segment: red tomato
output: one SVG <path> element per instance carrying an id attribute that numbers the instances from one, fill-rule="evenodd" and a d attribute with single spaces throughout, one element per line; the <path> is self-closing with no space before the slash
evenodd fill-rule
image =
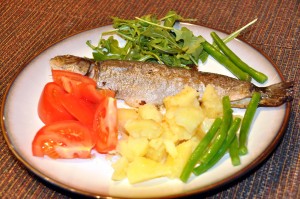
<path id="1" fill-rule="evenodd" d="M 118 139 L 117 124 L 117 106 L 116 99 L 109 97 L 107 97 L 103 102 L 99 104 L 97 109 L 96 112 L 93 125 L 93 128 L 96 139 L 95 149 L 100 153 L 106 153 L 110 151 L 115 149 L 117 144 Z"/>
<path id="2" fill-rule="evenodd" d="M 76 73 L 68 71 L 58 70 L 52 70 L 52 74 L 54 82 L 55 82 L 64 87 L 64 83 L 65 84 L 68 83 L 72 83 L 76 84 L 80 83 L 91 84 L 95 86 L 96 88 L 96 82 L 92 79 L 86 76 Z M 66 78 L 72 82 L 63 82 L 67 79 Z M 68 87 L 66 84 L 65 87 L 69 88 Z M 68 89 L 65 91 L 69 92 Z"/>
<path id="3" fill-rule="evenodd" d="M 107 89 L 98 89 L 93 86 L 94 85 L 80 84 L 74 89 L 76 93 L 75 95 L 83 99 L 85 99 L 93 103 L 102 103 L 103 99 L 107 97 L 115 97 L 115 92 L 111 90 Z"/>
<path id="4" fill-rule="evenodd" d="M 77 97 L 88 100 L 89 101 L 95 103 L 100 103 L 103 99 L 105 96 L 114 97 L 115 96 L 115 92 L 111 90 L 105 89 L 97 89 L 96 86 L 96 82 L 90 78 L 79 74 L 67 71 L 53 70 L 52 69 L 53 78 L 55 82 L 56 82 L 63 87 L 66 92 L 71 93 Z"/>
<path id="5" fill-rule="evenodd" d="M 42 157 L 45 155 L 55 159 L 60 158 L 64 158 L 68 159 L 73 158 L 91 158 L 91 149 L 93 148 L 94 144 L 92 137 L 91 131 L 86 127 L 79 122 L 72 120 L 66 121 L 59 121 L 43 127 L 38 131 L 32 143 L 32 152 L 34 156 Z"/>
<path id="6" fill-rule="evenodd" d="M 66 92 L 55 83 L 51 82 L 46 84 L 43 90 L 39 100 L 38 107 L 38 114 L 43 123 L 48 124 L 57 121 L 74 119 L 74 118 L 64 107 L 61 102 L 62 94 L 63 96 Z"/>
<path id="7" fill-rule="evenodd" d="M 78 98 L 75 96 L 71 94 L 64 94 L 62 97 L 62 104 L 67 111 L 74 117 L 83 124 L 92 127 L 92 125 L 94 118 L 95 113 L 97 106 L 97 105 L 87 101 L 83 99 Z"/>

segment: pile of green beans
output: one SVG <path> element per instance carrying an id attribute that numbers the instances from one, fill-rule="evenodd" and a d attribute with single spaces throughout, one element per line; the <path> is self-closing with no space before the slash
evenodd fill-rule
<path id="1" fill-rule="evenodd" d="M 210 44 L 206 41 L 202 43 L 203 45 L 204 50 L 213 57 L 221 64 L 224 66 L 235 75 L 238 79 L 246 81 L 251 81 L 251 78 L 255 79 L 257 82 L 262 83 L 266 82 L 268 78 L 265 74 L 254 69 L 247 64 L 238 57 L 225 43 L 215 32 L 211 32 L 211 35 L 214 41 L 218 48 L 216 48 L 212 45 Z M 220 48 L 221 52 L 219 50 Z"/>
<path id="2" fill-rule="evenodd" d="M 187 182 L 191 174 L 193 173 L 197 176 L 205 172 L 214 166 L 226 153 L 228 150 L 231 160 L 233 166 L 237 166 L 241 164 L 240 155 L 243 155 L 247 153 L 247 141 L 248 133 L 256 111 L 258 106 L 259 101 L 261 96 L 259 92 L 254 92 L 249 104 L 247 108 L 243 119 L 237 117 L 233 118 L 231 106 L 230 101 L 228 96 L 222 97 L 223 113 L 222 119 L 217 117 L 208 132 L 199 143 L 191 155 L 184 168 L 181 174 L 180 178 L 183 182 Z M 238 131 L 241 124 L 241 128 L 238 137 Z"/>
<path id="3" fill-rule="evenodd" d="M 241 118 L 235 118 L 232 123 L 229 130 L 228 129 L 228 134 L 225 142 L 219 150 L 218 152 L 209 162 L 205 163 L 201 163 L 200 165 L 193 169 L 193 173 L 196 175 L 199 175 L 205 172 L 209 169 L 213 167 L 225 154 L 230 146 L 237 133 L 240 126 L 241 120 Z"/>
<path id="4" fill-rule="evenodd" d="M 180 178 L 183 182 L 186 182 L 191 174 L 194 167 L 197 163 L 199 159 L 203 154 L 205 151 L 205 150 L 217 132 L 222 122 L 223 121 L 219 118 L 216 118 L 214 122 L 211 127 L 207 133 L 203 138 L 191 155 L 182 172 Z"/>

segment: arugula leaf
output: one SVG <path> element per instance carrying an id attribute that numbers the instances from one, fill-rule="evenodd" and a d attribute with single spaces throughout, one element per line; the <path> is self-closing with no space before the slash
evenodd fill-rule
<path id="1" fill-rule="evenodd" d="M 208 56 L 208 53 L 204 51 L 201 43 L 206 40 L 201 36 L 194 36 L 192 31 L 184 27 L 180 29 L 175 29 L 174 26 L 177 21 L 196 21 L 193 19 L 186 19 L 171 10 L 163 17 L 159 19 L 154 15 L 150 14 L 134 18 L 136 19 L 123 19 L 116 17 L 112 17 L 114 30 L 102 33 L 102 34 L 97 46 L 92 45 L 90 41 L 85 42 L 93 51 L 94 60 L 105 60 L 110 59 L 144 61 L 155 62 L 174 67 L 190 68 L 193 65 L 197 65 L 199 61 L 205 62 Z M 125 40 L 125 45 L 123 48 L 119 46 L 119 42 L 113 38 L 113 35 L 117 35 Z M 229 41 L 238 35 L 244 28 L 242 28 L 225 39 Z M 112 35 L 107 39 L 101 38 L 104 35 Z"/>

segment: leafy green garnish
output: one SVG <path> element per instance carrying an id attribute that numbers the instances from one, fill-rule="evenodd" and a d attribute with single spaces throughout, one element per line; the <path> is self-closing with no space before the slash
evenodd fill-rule
<path id="1" fill-rule="evenodd" d="M 113 26 L 115 30 L 103 33 L 102 35 L 117 35 L 125 40 L 125 46 L 120 48 L 118 41 L 111 36 L 107 40 L 101 37 L 97 46 L 92 45 L 90 41 L 87 41 L 87 45 L 93 50 L 93 56 L 94 60 L 99 61 L 111 59 L 124 60 L 149 61 L 156 62 L 176 67 L 190 68 L 191 64 L 196 66 L 201 57 L 203 49 L 201 42 L 205 41 L 201 36 L 195 37 L 191 31 L 186 28 L 175 29 L 174 26 L 177 21 L 193 21 L 193 19 L 185 19 L 179 15 L 174 11 L 169 11 L 164 18 L 159 19 L 154 15 L 146 15 L 141 17 L 137 17 L 132 20 L 121 19 L 117 17 L 113 17 Z"/>
<path id="2" fill-rule="evenodd" d="M 154 15 L 150 14 L 130 20 L 125 19 L 121 19 L 117 17 L 112 17 L 114 30 L 102 33 L 101 37 L 97 46 L 92 45 L 90 41 L 85 42 L 93 51 L 93 57 L 95 61 L 100 61 L 113 59 L 116 60 L 125 60 L 146 61 L 155 62 L 175 67 L 189 68 L 198 64 L 199 60 L 203 63 L 206 61 L 209 54 L 204 50 L 202 44 L 206 40 L 201 36 L 195 36 L 192 31 L 183 26 L 180 30 L 175 28 L 175 23 L 178 21 L 195 21 L 195 19 L 186 19 L 179 15 L 174 11 L 169 11 L 165 16 L 159 19 Z M 257 19 L 254 20 L 225 38 L 222 40 L 226 43 L 238 36 L 244 29 L 256 22 Z M 120 47 L 118 40 L 113 37 L 113 35 L 117 35 L 125 40 L 125 47 Z M 105 39 L 103 37 L 104 35 L 112 35 Z"/>

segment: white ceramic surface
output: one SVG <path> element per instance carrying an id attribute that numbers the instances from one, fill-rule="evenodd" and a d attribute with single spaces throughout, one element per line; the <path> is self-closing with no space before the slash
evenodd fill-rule
<path id="1" fill-rule="evenodd" d="M 69 54 L 81 56 L 91 57 L 92 50 L 84 43 L 88 40 L 91 40 L 93 44 L 96 44 L 102 31 L 106 31 L 112 29 L 110 25 L 78 34 L 62 41 L 52 46 L 43 52 L 34 59 L 20 72 L 10 88 L 5 103 L 3 115 L 5 134 L 9 145 L 14 153 L 28 168 L 41 177 L 52 183 L 69 190 L 94 196 L 98 195 L 103 196 L 138 198 L 147 197 L 162 197 L 206 190 L 215 185 L 222 185 L 229 178 L 233 178 L 238 173 L 240 174 L 245 172 L 245 168 L 252 164 L 255 160 L 261 156 L 270 145 L 274 145 L 274 140 L 278 133 L 283 123 L 286 113 L 286 105 L 274 108 L 260 108 L 256 114 L 249 138 L 249 153 L 241 158 L 242 165 L 235 167 L 232 166 L 229 156 L 227 155 L 214 167 L 201 176 L 193 177 L 186 185 L 179 180 L 170 180 L 166 178 L 161 178 L 133 185 L 130 185 L 127 180 L 116 182 L 112 181 L 111 177 L 113 170 L 108 159 L 104 155 L 95 154 L 94 158 L 87 160 L 54 160 L 47 158 L 40 158 L 32 156 L 31 149 L 31 143 L 36 133 L 44 124 L 38 119 L 37 108 L 39 97 L 44 85 L 51 80 L 51 73 L 49 65 L 49 59 L 57 55 Z M 250 65 L 268 75 L 269 79 L 264 85 L 269 85 L 281 81 L 280 76 L 270 61 L 258 51 L 249 45 L 239 40 L 233 40 L 228 45 L 233 51 Z M 200 63 L 200 70 L 224 74 L 229 76 L 233 76 L 226 69 L 210 57 L 204 65 Z M 195 35 L 201 35 L 209 41 L 211 41 L 210 33 L 212 29 L 190 24 L 181 24 L 192 30 Z M 244 115 L 244 110 L 239 110 L 235 109 L 234 113 L 240 115 Z M 223 33 L 216 31 L 222 37 L 226 36 Z"/>

